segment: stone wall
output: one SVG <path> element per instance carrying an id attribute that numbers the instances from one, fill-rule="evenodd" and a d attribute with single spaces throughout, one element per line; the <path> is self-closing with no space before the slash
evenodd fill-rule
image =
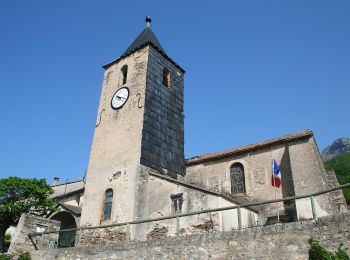
<path id="1" fill-rule="evenodd" d="M 213 208 L 229 206 L 236 205 L 217 195 L 210 194 L 210 193 L 193 189 L 149 175 L 149 167 L 142 166 L 137 189 L 137 200 L 136 205 L 137 211 L 136 220 L 169 216 L 173 214 L 171 206 L 171 195 L 180 193 L 183 197 L 182 213 L 200 210 L 208 208 Z M 174 219 L 145 223 L 137 225 L 131 225 L 128 235 L 124 227 L 102 228 L 87 230 L 83 230 L 81 234 L 80 245 L 112 244 L 125 241 L 128 237 L 132 240 L 149 240 L 176 236 L 177 232 L 177 225 L 175 217 Z M 228 210 L 226 211 L 201 214 L 185 217 L 181 217 L 179 221 L 181 234 L 186 235 L 202 233 L 209 230 L 216 231 L 225 231 L 237 229 L 237 210 Z M 259 217 L 249 210 L 241 208 L 241 222 L 243 226 L 252 226 Z M 157 193 L 153 192 L 157 189 Z"/>
<path id="2" fill-rule="evenodd" d="M 46 248 L 56 246 L 58 238 L 58 233 L 44 235 L 39 237 L 33 237 L 31 242 L 28 236 L 29 233 L 49 231 L 55 231 L 60 229 L 60 222 L 55 220 L 48 219 L 30 214 L 23 214 L 20 219 L 18 224 L 11 244 L 9 249 L 9 253 L 15 255 L 21 252 L 30 252 L 35 250 L 33 243 L 39 248 Z"/>
<path id="3" fill-rule="evenodd" d="M 123 227 L 111 227 L 109 228 L 97 229 L 93 229 L 81 230 L 79 234 L 80 240 L 78 243 L 79 246 L 94 245 L 105 245 L 118 243 L 127 241 L 127 233 L 125 228 Z"/>
<path id="4" fill-rule="evenodd" d="M 141 165 L 138 180 L 137 193 L 135 205 L 136 205 L 136 220 L 169 216 L 173 214 L 172 207 L 171 196 L 177 194 L 181 194 L 183 200 L 182 207 L 182 213 L 197 211 L 205 209 L 223 207 L 234 206 L 235 203 L 228 201 L 217 194 L 195 189 L 184 185 L 180 185 L 175 179 L 172 183 L 173 178 L 169 178 L 169 180 L 163 179 L 150 174 L 150 172 L 156 173 L 154 169 Z M 183 217 L 180 219 L 182 232 L 188 234 L 194 234 L 202 231 L 198 227 L 203 227 L 209 222 L 213 222 L 213 230 L 227 231 L 237 228 L 237 215 L 236 210 L 227 210 L 229 211 L 216 212 Z M 155 230 L 161 230 L 158 228 L 163 228 L 162 232 L 166 231 L 166 236 L 170 237 L 176 235 L 176 219 L 171 219 L 166 221 L 162 221 L 158 223 L 151 222 L 140 225 L 131 229 L 132 237 L 136 237 L 140 240 L 144 240 L 148 237 L 152 237 L 151 233 Z M 247 226 L 252 226 L 259 217 L 248 209 L 241 209 L 241 217 L 242 225 Z M 185 179 L 179 176 L 178 181 Z"/>
<path id="5" fill-rule="evenodd" d="M 94 136 L 91 150 L 86 182 L 84 197 L 84 202 L 82 206 L 81 225 L 93 225 L 110 224 L 116 222 L 130 221 L 134 216 L 135 187 L 138 167 L 140 163 L 145 93 L 146 89 L 146 80 L 149 51 L 149 47 L 145 47 L 114 64 L 106 69 L 99 105 Z M 111 108 L 111 100 L 116 91 L 123 86 L 121 67 L 128 65 L 128 72 L 126 84 L 130 92 L 128 100 L 121 109 L 115 110 Z M 104 195 L 107 189 L 113 189 L 113 207 L 110 219 L 103 220 Z"/>
<path id="6" fill-rule="evenodd" d="M 324 217 L 317 220 L 298 222 L 246 229 L 240 231 L 218 232 L 208 232 L 198 235 L 182 236 L 178 238 L 163 238 L 160 240 L 153 240 L 145 242 L 131 242 L 105 246 L 93 246 L 77 248 L 40 250 L 33 253 L 33 259 L 95 259 L 210 259 L 308 259 L 308 251 L 309 249 L 308 240 L 312 237 L 320 241 L 321 245 L 330 250 L 335 250 L 342 243 L 345 247 L 350 248 L 350 213 L 343 213 L 341 214 Z"/>
<path id="7" fill-rule="evenodd" d="M 244 152 L 218 159 L 188 165 L 186 169 L 186 181 L 220 192 L 224 194 L 231 195 L 230 167 L 235 163 L 241 163 L 244 168 L 246 193 L 241 195 L 246 196 L 253 200 L 262 201 L 274 199 L 275 197 L 280 198 L 298 195 L 304 195 L 328 189 L 328 179 L 313 136 L 294 141 L 290 141 L 251 151 Z M 295 222 L 297 219 L 304 220 L 312 218 L 311 204 L 309 199 L 304 199 L 291 204 L 278 203 L 280 216 L 284 216 Z M 323 216 L 335 212 L 328 194 L 315 197 L 315 203 L 319 216 Z M 271 157 L 275 159 L 280 166 L 282 183 L 281 188 L 275 189 L 271 186 L 271 176 L 272 172 Z M 264 214 L 268 217 L 272 217 L 276 215 L 275 204 L 264 205 Z"/>
<path id="8" fill-rule="evenodd" d="M 333 205 L 335 206 L 335 210 L 338 212 L 342 212 L 347 210 L 347 206 L 345 198 L 343 193 L 342 190 L 337 190 L 330 193 L 330 197 Z M 332 169 L 331 171 L 327 171 L 327 175 L 329 183 L 329 188 L 333 188 L 340 185 L 339 184 L 339 183 L 335 173 Z"/>
<path id="9" fill-rule="evenodd" d="M 313 192 L 325 190 L 329 187 L 326 172 L 315 141 L 313 137 L 309 138 L 309 139 L 297 142 L 290 143 L 288 146 L 291 165 L 292 175 L 296 196 L 309 194 Z M 330 214 L 334 213 L 334 208 L 328 194 L 325 194 L 315 197 L 316 206 L 319 216 Z M 312 217 L 311 206 L 309 198 L 302 200 L 298 200 L 296 203 L 298 218 L 301 219 L 308 219 Z"/>
<path id="10" fill-rule="evenodd" d="M 160 170 L 164 169 L 165 173 L 175 178 L 179 174 L 183 175 L 185 172 L 184 147 L 184 121 L 183 106 L 184 90 L 183 73 L 161 54 L 152 47 L 149 47 L 149 54 L 147 72 L 147 87 L 145 101 L 144 119 L 142 139 L 141 164 Z M 163 69 L 169 70 L 170 74 L 170 86 L 165 86 L 163 82 Z"/>
<path id="11" fill-rule="evenodd" d="M 184 158 L 183 93 L 183 73 L 151 46 L 147 46 L 120 60 L 106 69 L 102 89 L 98 111 L 95 131 L 91 151 L 87 175 L 80 225 L 85 226 L 91 225 L 96 226 L 128 221 L 135 219 L 137 215 L 135 204 L 137 193 L 138 172 L 140 165 L 146 165 L 157 169 L 161 172 L 175 177 L 179 174 L 184 174 L 185 165 Z M 126 84 L 130 91 L 129 98 L 121 109 L 115 110 L 111 108 L 111 100 L 114 94 L 123 84 L 121 68 L 128 65 L 128 74 Z M 113 190 L 113 204 L 110 218 L 104 219 L 103 215 L 105 191 L 109 189 Z M 171 72 L 170 87 L 164 86 L 162 82 L 162 75 L 164 66 Z"/>

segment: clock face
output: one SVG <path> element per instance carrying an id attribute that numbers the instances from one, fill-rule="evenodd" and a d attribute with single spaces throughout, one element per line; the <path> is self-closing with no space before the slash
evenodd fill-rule
<path id="1" fill-rule="evenodd" d="M 119 89 L 118 89 L 112 98 L 111 103 L 112 108 L 115 109 L 120 109 L 125 104 L 128 99 L 129 95 L 129 90 L 127 87 L 123 87 Z"/>

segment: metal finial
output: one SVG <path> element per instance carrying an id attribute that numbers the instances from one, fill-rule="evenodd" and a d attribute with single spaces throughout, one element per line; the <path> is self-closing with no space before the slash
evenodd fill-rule
<path id="1" fill-rule="evenodd" d="M 150 27 L 150 24 L 152 20 L 150 16 L 147 16 L 145 19 L 147 26 L 148 27 Z"/>

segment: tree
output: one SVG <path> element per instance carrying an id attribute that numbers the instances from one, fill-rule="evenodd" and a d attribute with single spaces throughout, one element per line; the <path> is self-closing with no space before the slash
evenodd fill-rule
<path id="1" fill-rule="evenodd" d="M 49 212 L 55 210 L 55 202 L 48 196 L 53 193 L 53 189 L 48 185 L 44 179 L 26 179 L 15 177 L 10 177 L 5 179 L 0 179 L 0 252 L 4 251 L 5 234 L 7 229 L 12 225 L 16 225 L 23 213 L 27 213 L 31 211 L 38 215 L 45 215 Z"/>

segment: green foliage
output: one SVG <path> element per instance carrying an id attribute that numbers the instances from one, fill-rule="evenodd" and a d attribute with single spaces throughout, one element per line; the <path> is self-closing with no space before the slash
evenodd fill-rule
<path id="1" fill-rule="evenodd" d="M 10 234 L 6 234 L 5 237 L 5 242 L 4 240 L 5 244 L 5 248 L 6 246 L 7 248 L 10 246 L 11 240 L 11 235 Z"/>
<path id="2" fill-rule="evenodd" d="M 31 260 L 31 258 L 30 253 L 26 252 L 22 252 L 18 257 L 18 260 Z"/>
<path id="3" fill-rule="evenodd" d="M 54 201 L 47 197 L 54 192 L 50 185 L 48 185 L 44 179 L 24 179 L 16 177 L 10 177 L 5 179 L 0 179 L 0 252 L 3 252 L 5 248 L 5 232 L 10 225 L 16 225 L 20 217 L 23 213 L 27 213 L 31 210 L 35 210 L 36 214 L 43 215 L 56 209 Z"/>
<path id="4" fill-rule="evenodd" d="M 343 248 L 342 250 L 342 245 L 339 246 L 336 252 L 331 252 L 327 250 L 320 245 L 318 241 L 312 238 L 308 241 L 311 247 L 309 251 L 309 259 L 312 260 L 350 260 L 349 256 Z"/>
<path id="5" fill-rule="evenodd" d="M 32 259 L 30 253 L 28 252 L 21 252 L 16 259 L 21 260 L 30 260 Z M 10 260 L 14 259 L 14 257 L 6 254 L 1 254 L 0 252 L 0 260 Z"/>
<path id="6" fill-rule="evenodd" d="M 342 247 L 341 245 L 335 253 L 335 260 L 349 260 L 350 258 L 346 251 L 341 248 Z"/>
<path id="7" fill-rule="evenodd" d="M 309 260 L 332 260 L 333 254 L 321 246 L 318 241 L 311 238 L 309 241 L 308 241 L 311 247 L 309 251 Z"/>
<path id="8" fill-rule="evenodd" d="M 11 242 L 12 236 L 11 238 L 11 234 L 6 234 L 5 237 L 5 242 L 9 242 L 7 243 Z"/>
<path id="9" fill-rule="evenodd" d="M 5 179 L 0 179 L 0 223 L 5 226 L 16 225 L 22 213 L 27 213 L 30 209 L 35 209 L 37 213 L 44 214 L 51 210 L 55 209 L 55 202 L 47 197 L 54 192 L 44 179 L 24 179 L 16 177 L 10 177 Z"/>
<path id="10" fill-rule="evenodd" d="M 0 253 L 0 260 L 11 260 L 11 257 L 9 255 L 3 254 Z"/>
<path id="11" fill-rule="evenodd" d="M 329 170 L 334 170 L 337 176 L 338 180 L 340 184 L 350 183 L 350 152 L 337 156 L 324 164 L 326 169 Z M 350 205 L 350 188 L 346 188 L 348 189 L 343 189 L 343 192 L 348 205 Z"/>

